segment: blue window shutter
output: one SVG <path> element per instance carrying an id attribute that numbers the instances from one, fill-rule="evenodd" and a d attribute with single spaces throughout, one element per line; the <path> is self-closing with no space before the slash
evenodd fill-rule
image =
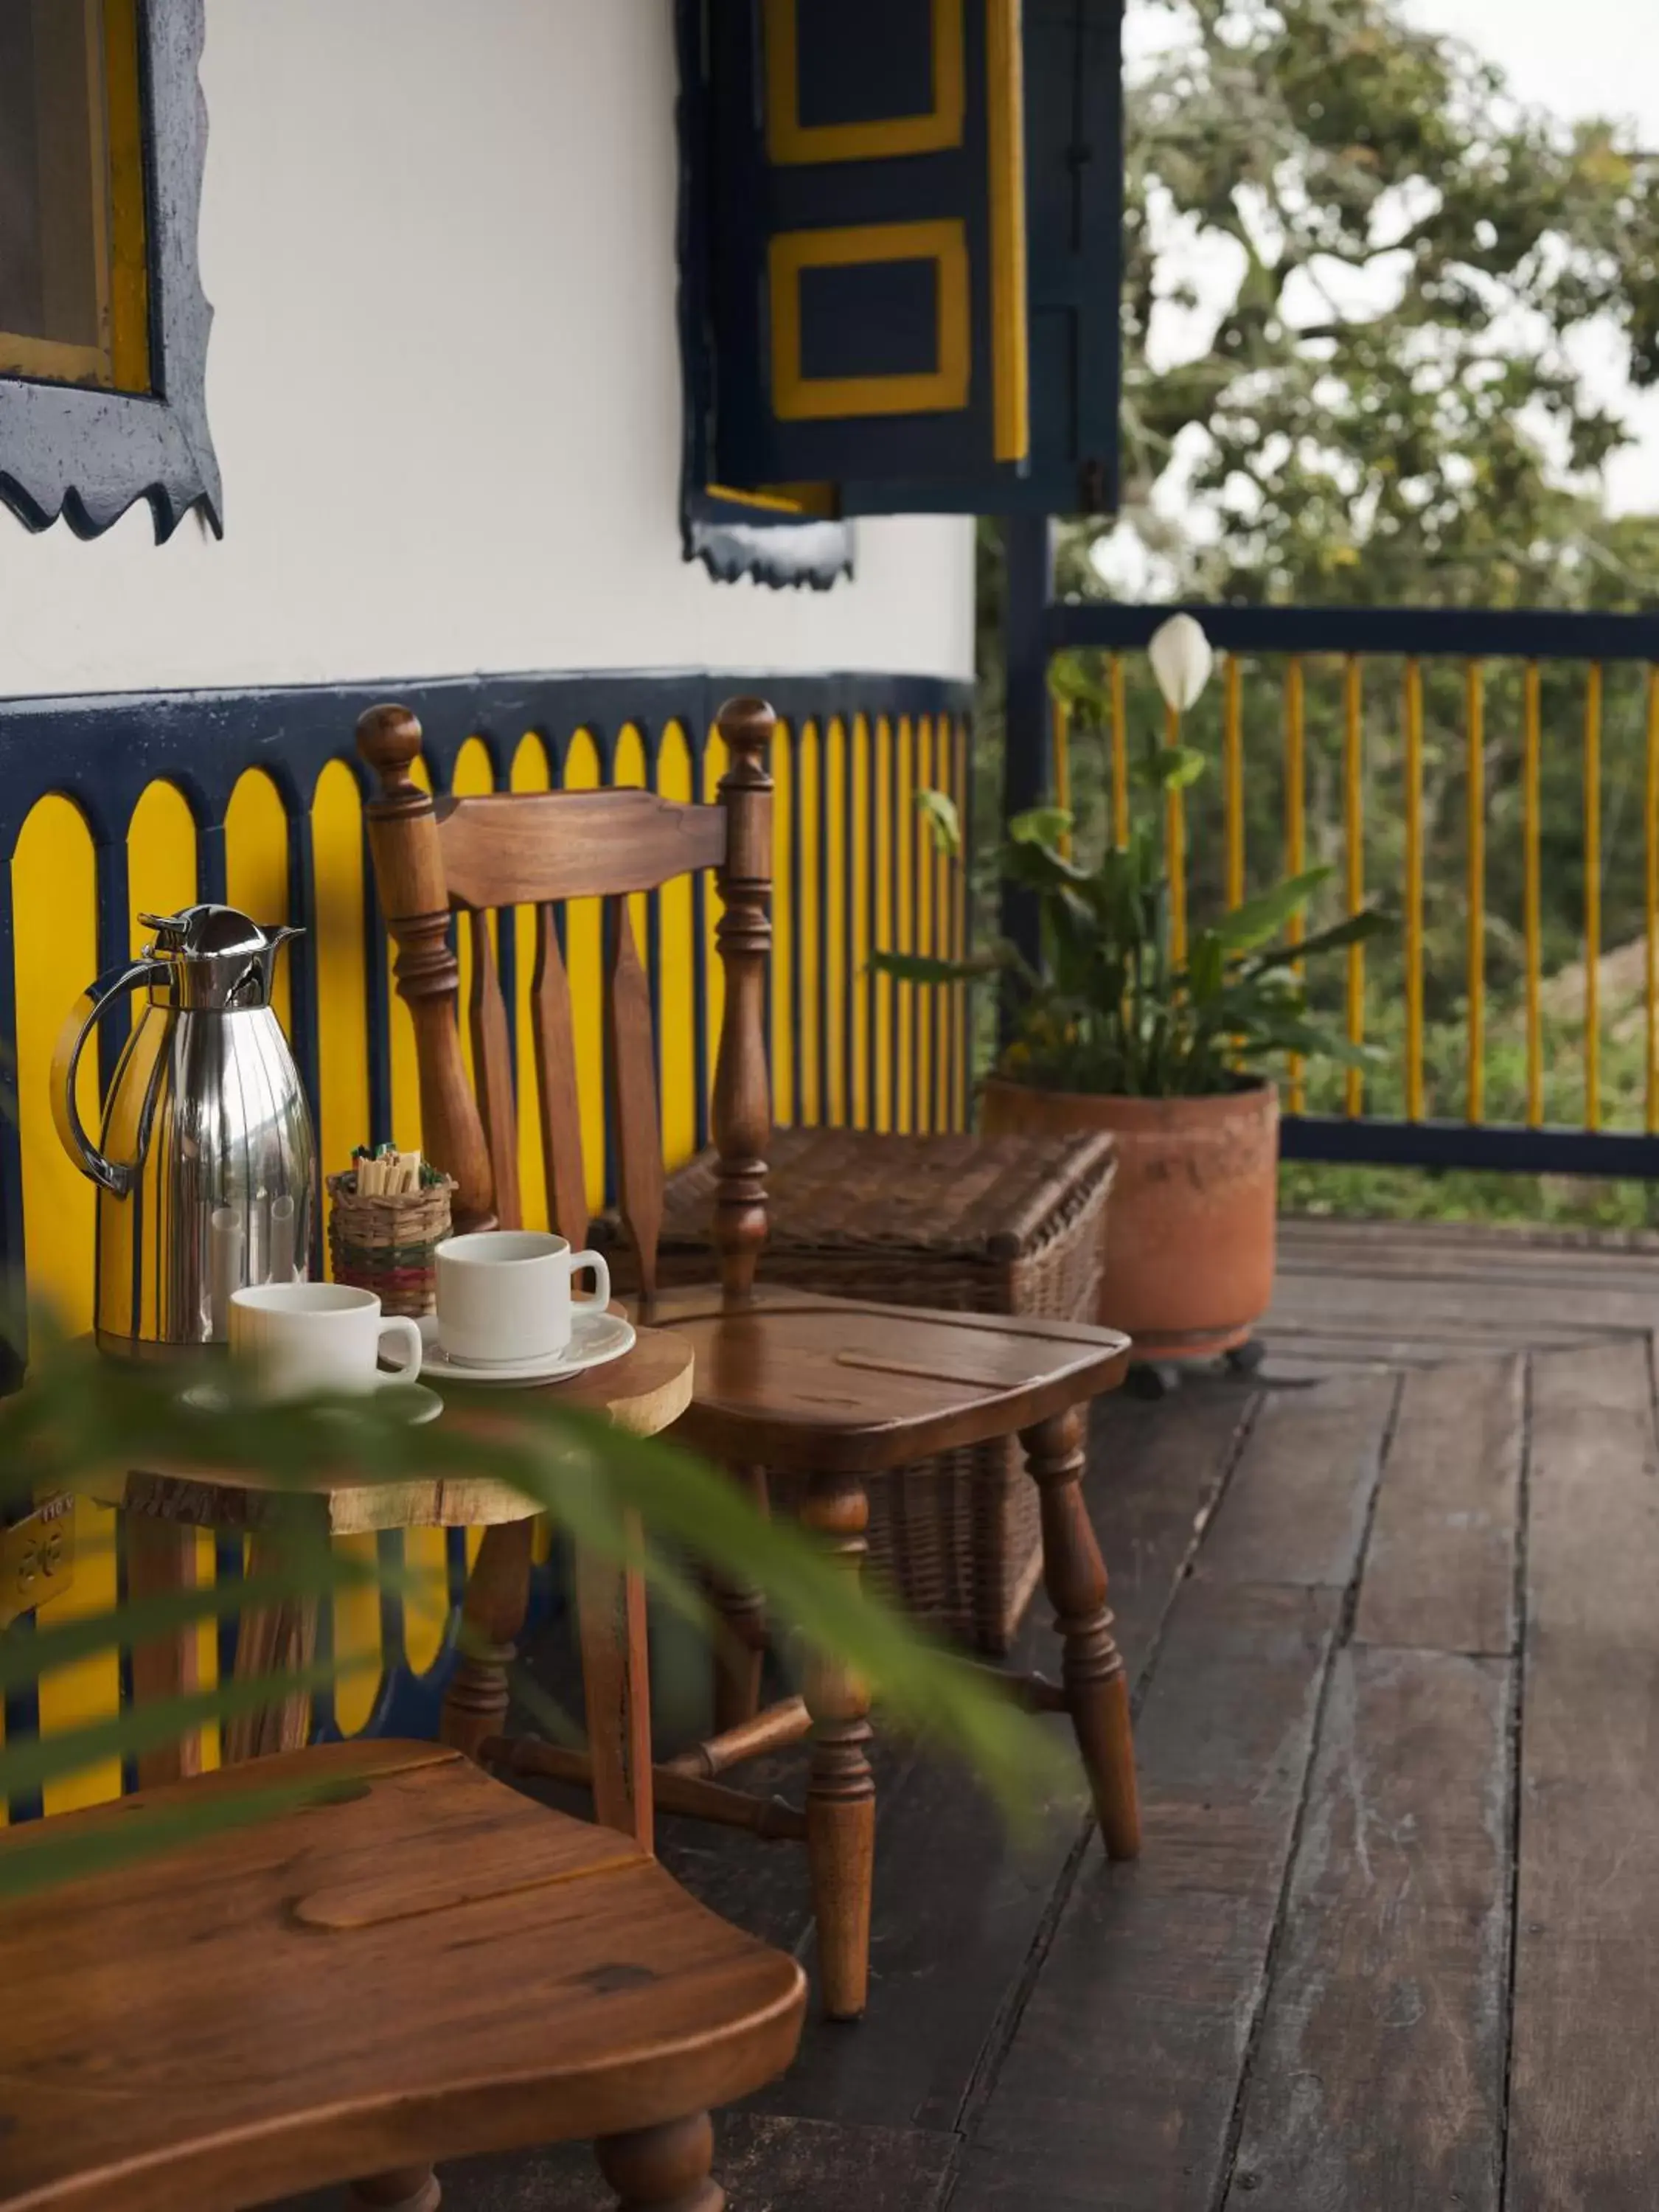
<path id="1" fill-rule="evenodd" d="M 1112 512 L 1118 501 L 1123 150 L 1121 99 L 1121 0 L 1024 0 L 1023 38 L 1030 448 L 1027 468 L 968 476 L 956 483 L 853 479 L 842 483 L 842 511 L 1033 512 L 1058 514 Z"/>
<path id="2" fill-rule="evenodd" d="M 705 10 L 712 171 L 708 255 L 714 362 L 714 474 L 732 488 L 821 482 L 879 492 L 922 483 L 940 496 L 907 496 L 904 505 L 950 505 L 963 487 L 1016 479 L 1029 463 L 1030 427 L 1021 0 L 717 0 Z"/>

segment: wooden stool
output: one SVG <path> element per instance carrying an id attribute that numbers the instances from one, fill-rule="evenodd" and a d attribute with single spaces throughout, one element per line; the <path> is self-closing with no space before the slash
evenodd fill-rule
<path id="1" fill-rule="evenodd" d="M 588 2136 L 626 2212 L 720 2212 L 708 2112 L 774 2080 L 794 2056 L 805 2001 L 799 1966 L 706 1911 L 628 1838 L 537 1806 L 444 1747 L 383 1742 L 326 1746 L 270 1759 L 262 1775 L 276 1789 L 316 1787 L 313 1802 L 55 1889 L 49 1911 L 31 1897 L 0 1905 L 0 2075 L 11 2083 L 0 2142 L 0 2206 L 24 2212 L 225 2212 L 372 2172 L 353 2192 L 358 2205 L 407 2208 L 438 2203 L 430 2161 Z M 247 1785 L 237 1774 L 206 1776 L 52 1824 L 66 1841 L 143 1816 L 203 1808 Z M 27 1826 L 0 1835 L 0 1856 L 39 1844 Z"/>

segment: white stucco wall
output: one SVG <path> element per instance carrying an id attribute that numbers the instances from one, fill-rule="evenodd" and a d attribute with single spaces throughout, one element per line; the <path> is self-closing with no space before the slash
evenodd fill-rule
<path id="1" fill-rule="evenodd" d="M 36 538 L 0 511 L 0 696 L 167 686 L 264 684 L 519 669 L 672 666 L 970 672 L 973 655 L 971 524 L 915 517 L 860 524 L 857 580 L 823 594 L 718 584 L 681 556 L 677 514 L 680 395 L 675 314 L 675 82 L 670 0 L 208 0 L 204 82 L 211 122 L 201 241 L 204 286 L 216 312 L 209 360 L 209 408 L 225 482 L 227 537 L 219 544 L 192 518 L 161 549 L 142 507 L 92 544 L 59 526 Z"/>

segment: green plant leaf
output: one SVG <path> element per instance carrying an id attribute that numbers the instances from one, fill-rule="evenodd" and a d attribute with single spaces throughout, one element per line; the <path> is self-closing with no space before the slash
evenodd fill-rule
<path id="1" fill-rule="evenodd" d="M 1009 840 L 1017 846 L 1056 848 L 1060 838 L 1071 831 L 1075 823 L 1072 811 L 1054 805 L 1030 809 L 1009 819 L 1006 834 Z"/>
<path id="2" fill-rule="evenodd" d="M 960 961 L 933 956 L 896 951 L 872 951 L 868 964 L 871 972 L 887 975 L 898 981 L 918 984 L 945 984 L 979 980 L 1006 970 L 1011 963 L 995 951 L 987 951 Z"/>
<path id="3" fill-rule="evenodd" d="M 1322 866 L 1286 879 L 1229 912 L 1215 926 L 1224 948 L 1232 952 L 1249 951 L 1274 938 L 1319 888 L 1330 880 L 1335 871 L 1328 866 Z"/>
<path id="4" fill-rule="evenodd" d="M 1241 1039 L 1238 1048 L 1241 1055 L 1254 1059 L 1282 1053 L 1325 1060 L 1340 1066 L 1363 1068 L 1376 1067 L 1381 1056 L 1374 1046 L 1353 1044 L 1316 1024 L 1285 1018 L 1265 1024 L 1261 1030 Z"/>
<path id="5" fill-rule="evenodd" d="M 1396 926 L 1394 917 L 1379 908 L 1367 908 L 1321 931 L 1311 933 L 1292 947 L 1287 946 L 1276 952 L 1275 957 L 1292 957 L 1299 961 L 1320 957 L 1329 952 L 1394 933 Z"/>
<path id="6" fill-rule="evenodd" d="M 13 1899 L 40 1893 L 66 1881 L 87 1879 L 161 1852 L 173 1851 L 210 1837 L 308 1806 L 350 1801 L 367 1793 L 368 1782 L 342 1778 L 281 1785 L 258 1784 L 257 1765 L 246 1770 L 250 1778 L 246 1787 L 216 1786 L 191 1791 L 185 1800 L 156 1805 L 133 1804 L 119 1820 L 76 1824 L 66 1835 L 57 1820 L 40 1821 L 14 1832 L 0 1857 L 0 1899 Z"/>
<path id="7" fill-rule="evenodd" d="M 702 1600 L 681 1559 L 706 1562 L 766 1593 L 779 1622 L 866 1676 L 902 1723 L 967 1758 L 1012 1814 L 1033 1801 L 1054 1771 L 1053 1747 L 1028 1721 L 898 1615 L 855 1590 L 798 1529 L 760 1516 L 727 1478 L 662 1441 L 631 1438 L 565 1406 L 508 1407 L 488 1432 L 441 1425 L 411 1431 L 375 1407 L 352 1401 L 351 1473 L 362 1484 L 462 1477 L 507 1482 L 599 1557 L 635 1558 L 671 1601 L 704 1618 Z M 261 1407 L 256 1421 L 240 1406 L 212 1417 L 180 1408 L 171 1379 L 46 1344 L 26 1388 L 0 1404 L 0 1464 L 12 1478 L 69 1490 L 99 1470 L 142 1465 L 208 1472 L 233 1460 L 263 1479 L 273 1529 L 294 1547 L 270 1580 L 326 1595 L 343 1577 L 322 1539 L 314 1486 L 319 1461 L 339 1451 L 337 1427 L 323 1425 L 327 1406 Z M 271 1702 L 275 1694 L 334 1680 L 341 1670 L 320 1664 L 301 1678 L 235 1682 L 132 1710 L 47 1740 L 9 1738 L 0 1745 L 0 1791 L 25 1790 L 89 1765 L 172 1741 L 212 1718 Z M 135 1620 L 146 1636 L 217 1610 L 208 1593 L 189 1593 L 179 1606 L 145 1600 L 109 1610 L 100 1625 L 106 1647 L 130 1644 Z M 645 1526 L 646 1547 L 629 1553 L 630 1515 Z M 9 1670 L 23 1637 L 0 1640 Z M 89 1621 L 75 1640 L 83 1655 L 94 1632 Z M 56 1638 L 50 1626 L 31 1640 Z M 46 1647 L 66 1657 L 68 1643 Z"/>
<path id="8" fill-rule="evenodd" d="M 0 1692 L 109 1650 L 116 1642 L 130 1646 L 160 1639 L 190 1626 L 296 1596 L 327 1596 L 338 1590 L 366 1588 L 410 1595 L 422 1586 L 422 1577 L 412 1569 L 357 1559 L 349 1553 L 319 1546 L 317 1556 L 297 1559 L 284 1569 L 123 1601 L 117 1614 L 101 1612 L 64 1622 L 36 1622 L 27 1633 L 0 1630 Z"/>
<path id="9" fill-rule="evenodd" d="M 1188 986 L 1195 1000 L 1203 1005 L 1217 997 L 1222 989 L 1224 977 L 1224 949 L 1219 934 L 1213 929 L 1205 929 L 1192 941 L 1188 963 Z"/>
<path id="10" fill-rule="evenodd" d="M 1133 767 L 1133 779 L 1144 787 L 1155 791 L 1184 790 L 1192 785 L 1208 770 L 1208 759 L 1200 750 L 1182 745 L 1164 745 L 1143 757 Z"/>
<path id="11" fill-rule="evenodd" d="M 960 856 L 963 847 L 960 817 L 955 799 L 949 793 L 923 787 L 915 793 L 915 804 L 936 849 L 954 859 Z"/>

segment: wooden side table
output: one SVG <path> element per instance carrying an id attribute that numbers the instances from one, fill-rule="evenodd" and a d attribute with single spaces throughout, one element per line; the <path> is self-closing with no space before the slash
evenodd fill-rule
<path id="1" fill-rule="evenodd" d="M 467 1647 L 445 1696 L 442 1740 L 469 1753 L 502 1727 L 508 1700 L 507 1674 L 527 1605 L 533 1504 L 517 1491 L 490 1479 L 368 1483 L 347 1470 L 320 1469 L 299 1498 L 329 1536 L 422 1527 L 482 1527 L 485 1533 L 468 1580 L 464 1606 Z M 279 1516 L 291 1516 L 296 1492 L 277 1490 L 255 1472 L 228 1467 L 209 1473 L 136 1469 L 95 1495 L 125 1512 L 128 1593 L 134 1597 L 193 1586 L 197 1530 L 207 1528 L 248 1535 L 252 1573 L 270 1569 L 281 1554 L 274 1529 Z M 646 1328 L 623 1358 L 559 1384 L 512 1394 L 511 1408 L 520 1413 L 538 1401 L 606 1416 L 616 1427 L 635 1436 L 655 1435 L 676 1421 L 691 1400 L 694 1352 L 684 1339 Z M 307 1668 L 315 1653 L 316 1601 L 295 1599 L 247 1608 L 240 1616 L 235 1671 L 239 1680 Z M 301 1689 L 267 1707 L 232 1718 L 225 1731 L 222 1763 L 229 1765 L 303 1746 L 310 1725 L 309 1695 Z M 194 1627 L 135 1649 L 131 1658 L 134 1702 L 191 1693 L 198 1686 Z M 185 1778 L 201 1771 L 201 1740 L 195 1735 L 139 1758 L 141 1787 Z M 507 1409 L 498 1395 L 446 1386 L 445 1422 L 453 1429 L 485 1429 Z M 583 1606 L 605 1604 L 623 1580 L 596 1568 L 584 1576 Z M 589 1719 L 611 1691 L 602 1679 L 588 1683 Z"/>

